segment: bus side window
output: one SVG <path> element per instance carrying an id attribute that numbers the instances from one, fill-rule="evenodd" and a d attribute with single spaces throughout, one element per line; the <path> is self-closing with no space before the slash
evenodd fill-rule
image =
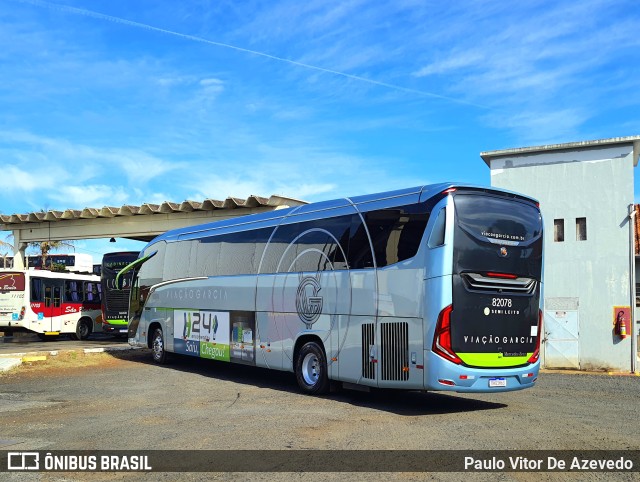
<path id="1" fill-rule="evenodd" d="M 91 282 L 85 282 L 85 300 L 89 302 L 100 303 L 99 287 L 97 283 Z"/>
<path id="2" fill-rule="evenodd" d="M 79 281 L 67 280 L 65 282 L 65 301 L 75 303 L 81 302 L 81 293 L 79 293 Z"/>
<path id="3" fill-rule="evenodd" d="M 55 286 L 53 289 L 53 306 L 56 307 L 60 307 L 61 305 L 61 300 L 62 290 L 60 286 Z"/>
<path id="4" fill-rule="evenodd" d="M 44 295 L 42 283 L 42 280 L 38 278 L 31 278 L 31 296 L 30 301 L 35 302 L 40 302 L 44 301 Z"/>
<path id="5" fill-rule="evenodd" d="M 377 266 L 382 267 L 404 261 L 415 256 L 420 246 L 429 217 L 429 207 L 423 203 L 369 211 L 364 213 L 365 220 L 372 242 Z"/>
<path id="6" fill-rule="evenodd" d="M 429 237 L 428 244 L 429 248 L 434 248 L 445 244 L 445 238 L 446 216 L 446 208 L 442 208 L 438 214 L 431 233 Z"/>
<path id="7" fill-rule="evenodd" d="M 365 269 L 374 267 L 374 260 L 364 223 L 358 214 L 353 214 L 351 220 L 350 236 L 348 246 L 348 267 L 351 269 Z"/>

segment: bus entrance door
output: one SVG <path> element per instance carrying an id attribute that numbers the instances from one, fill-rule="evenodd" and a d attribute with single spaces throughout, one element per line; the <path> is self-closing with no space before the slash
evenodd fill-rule
<path id="1" fill-rule="evenodd" d="M 44 322 L 43 327 L 45 332 L 60 332 L 62 327 L 60 325 L 62 317 L 62 281 L 50 279 L 43 279 L 44 295 L 44 303 L 45 307 L 43 311 Z"/>

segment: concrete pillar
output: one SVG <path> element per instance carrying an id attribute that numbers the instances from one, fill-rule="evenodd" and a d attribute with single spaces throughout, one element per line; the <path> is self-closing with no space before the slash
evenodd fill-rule
<path id="1" fill-rule="evenodd" d="M 20 230 L 13 230 L 14 242 L 14 269 L 25 269 L 26 263 L 25 252 L 26 254 L 27 243 L 23 243 L 20 238 Z"/>

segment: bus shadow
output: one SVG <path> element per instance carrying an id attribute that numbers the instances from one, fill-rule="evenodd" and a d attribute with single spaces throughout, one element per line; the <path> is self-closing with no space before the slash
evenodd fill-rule
<path id="1" fill-rule="evenodd" d="M 461 413 L 506 408 L 508 404 L 469 398 L 474 395 L 466 395 L 384 389 L 372 389 L 369 393 L 339 388 L 319 398 L 366 408 L 383 411 L 403 416 L 413 416 Z M 267 369 L 253 366 L 227 363 L 172 354 L 167 364 L 160 367 L 164 369 L 169 369 L 194 374 L 214 380 L 226 381 L 284 392 L 296 395 L 301 395 L 293 373 Z M 132 351 L 110 352 L 111 356 L 147 365 L 159 366 L 154 363 L 148 350 L 136 350 Z"/>

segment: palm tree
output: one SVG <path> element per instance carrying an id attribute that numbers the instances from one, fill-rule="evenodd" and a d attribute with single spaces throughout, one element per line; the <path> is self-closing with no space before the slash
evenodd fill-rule
<path id="1" fill-rule="evenodd" d="M 73 248 L 75 251 L 74 241 L 66 240 L 55 241 L 47 240 L 49 241 L 33 242 L 28 243 L 28 247 L 35 249 L 39 252 L 36 254 L 42 257 L 42 266 L 46 267 L 46 259 L 50 251 L 65 248 Z M 0 258 L 2 258 L 2 264 L 5 268 L 7 257 L 15 251 L 14 245 L 9 242 L 13 237 L 13 233 L 9 233 L 5 238 L 7 241 L 0 240 Z"/>
<path id="2" fill-rule="evenodd" d="M 50 251 L 55 250 L 62 248 L 71 248 L 75 249 L 74 242 L 72 241 L 53 241 L 49 240 L 49 241 L 36 242 L 32 242 L 28 244 L 29 247 L 37 249 L 39 251 L 38 255 L 40 255 L 42 259 L 42 266 L 45 267 L 46 265 L 46 260 L 48 256 Z"/>
<path id="3" fill-rule="evenodd" d="M 0 240 L 0 249 L 1 267 L 7 267 L 7 260 L 8 256 L 13 256 L 14 247 L 8 240 L 14 235 L 10 234 L 6 236 L 7 241 Z"/>

